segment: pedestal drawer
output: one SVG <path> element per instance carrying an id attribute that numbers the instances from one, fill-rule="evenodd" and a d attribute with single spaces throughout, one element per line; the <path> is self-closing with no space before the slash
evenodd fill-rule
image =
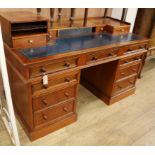
<path id="1" fill-rule="evenodd" d="M 77 85 L 75 85 L 70 87 L 69 87 L 56 91 L 52 93 L 49 93 L 45 95 L 43 95 L 40 97 L 34 98 L 33 101 L 33 110 L 35 111 L 47 108 L 51 106 L 59 103 L 66 100 L 73 98 L 75 98 Z"/>
<path id="2" fill-rule="evenodd" d="M 74 113 L 75 105 L 74 100 L 69 101 L 65 102 L 64 102 L 55 106 L 52 107 L 46 110 L 44 110 L 40 112 L 36 112 L 34 115 L 34 122 L 35 126 L 37 126 L 45 124 L 50 122 L 51 123 L 57 120 L 62 117 L 65 117 L 65 115 L 67 116 L 69 114 Z"/>
<path id="3" fill-rule="evenodd" d="M 146 48 L 146 44 L 144 43 L 140 43 L 142 44 L 135 44 L 122 47 L 120 50 L 122 54 L 128 54 L 136 52 L 138 50 L 145 50 Z"/>
<path id="4" fill-rule="evenodd" d="M 78 64 L 78 58 L 76 57 L 72 58 L 65 58 L 67 59 L 53 61 L 45 64 L 43 64 L 39 66 L 34 66 L 31 68 L 30 69 L 30 77 L 33 77 L 40 76 L 44 73 L 48 74 L 49 73 L 53 73 L 55 72 L 64 70 L 72 68 L 77 66 Z"/>
<path id="5" fill-rule="evenodd" d="M 127 89 L 133 87 L 135 84 L 135 82 L 137 78 L 137 76 L 132 76 L 134 77 L 131 77 L 127 79 L 117 82 L 114 84 L 113 93 L 112 94 L 114 95 L 126 90 Z"/>
<path id="6" fill-rule="evenodd" d="M 60 88 L 64 86 L 65 85 L 70 86 L 68 85 L 72 85 L 78 83 L 78 78 L 79 72 L 77 71 L 72 71 L 72 72 L 61 74 L 53 76 L 52 75 L 48 75 L 48 83 L 47 85 L 43 85 L 43 81 L 41 78 L 41 80 L 34 83 L 33 83 L 31 87 L 32 87 L 32 93 L 35 94 L 41 94 L 45 92 L 49 92 L 50 90 L 54 90 L 55 92 L 55 89 L 59 87 Z"/>
<path id="7" fill-rule="evenodd" d="M 140 66 L 140 62 L 139 64 L 137 64 L 121 69 L 119 69 L 116 77 L 116 80 L 120 80 L 127 77 L 131 75 L 137 74 L 139 70 Z"/>
<path id="8" fill-rule="evenodd" d="M 135 55 L 125 58 L 121 59 L 120 62 L 120 66 L 121 68 L 132 65 L 138 63 L 140 63 L 141 62 L 143 58 L 143 54 L 138 54 L 140 55 Z"/>

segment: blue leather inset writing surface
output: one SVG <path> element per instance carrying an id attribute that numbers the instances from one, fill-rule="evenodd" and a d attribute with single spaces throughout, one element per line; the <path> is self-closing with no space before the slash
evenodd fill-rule
<path id="1" fill-rule="evenodd" d="M 54 45 L 50 45 L 33 48 L 22 49 L 20 52 L 27 58 L 30 60 L 34 59 L 35 58 L 45 57 L 48 56 L 62 53 L 67 52 L 72 52 L 89 48 L 93 48 L 101 46 L 115 44 L 124 42 L 128 42 L 141 39 L 141 37 L 134 34 L 127 34 L 114 36 L 110 34 L 104 33 L 102 34 L 94 34 L 83 36 L 67 38 L 62 38 L 56 39 L 56 43 Z"/>

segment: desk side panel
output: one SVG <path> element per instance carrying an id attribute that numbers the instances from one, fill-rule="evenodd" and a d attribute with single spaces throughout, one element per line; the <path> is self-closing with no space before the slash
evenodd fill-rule
<path id="1" fill-rule="evenodd" d="M 21 119 L 22 123 L 26 126 L 27 130 L 29 130 L 33 129 L 33 122 L 32 105 L 32 100 L 30 96 L 31 92 L 29 84 L 24 81 L 23 80 L 20 75 L 19 73 L 9 61 L 7 59 L 7 64 L 9 79 L 11 91 L 13 102 L 14 107 L 16 112 Z"/>

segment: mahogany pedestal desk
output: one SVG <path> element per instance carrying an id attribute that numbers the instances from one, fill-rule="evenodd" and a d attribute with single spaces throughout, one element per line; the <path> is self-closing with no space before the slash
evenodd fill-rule
<path id="1" fill-rule="evenodd" d="M 80 20 L 75 21 L 75 24 L 68 29 L 67 22 L 60 26 L 58 26 L 55 22 L 53 28 L 49 28 L 47 19 L 41 17 L 37 17 L 37 15 L 25 12 L 13 12 L 11 13 L 3 13 L 0 18 L 3 32 L 3 37 L 5 44 L 5 52 L 7 60 L 8 70 L 14 107 L 25 130 L 31 140 L 34 140 L 60 128 L 64 127 L 76 121 L 77 119 L 76 107 L 78 88 L 80 82 L 93 93 L 107 104 L 109 105 L 118 101 L 134 93 L 136 80 L 141 71 L 146 55 L 148 44 L 148 40 L 129 32 L 130 24 L 128 23 L 120 23 L 120 21 L 113 19 L 109 17 L 105 18 L 95 18 L 88 20 L 87 24 L 84 28 L 80 24 Z"/>

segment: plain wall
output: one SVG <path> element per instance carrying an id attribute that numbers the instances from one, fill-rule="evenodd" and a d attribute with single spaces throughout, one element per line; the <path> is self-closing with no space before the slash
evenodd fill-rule
<path id="1" fill-rule="evenodd" d="M 132 33 L 134 25 L 137 13 L 138 9 L 139 8 L 128 8 L 126 19 L 127 22 L 131 23 L 130 33 L 131 31 Z M 124 9 L 120 8 L 116 8 L 112 10 L 112 12 L 111 16 L 118 19 L 121 19 L 122 11 Z"/>

